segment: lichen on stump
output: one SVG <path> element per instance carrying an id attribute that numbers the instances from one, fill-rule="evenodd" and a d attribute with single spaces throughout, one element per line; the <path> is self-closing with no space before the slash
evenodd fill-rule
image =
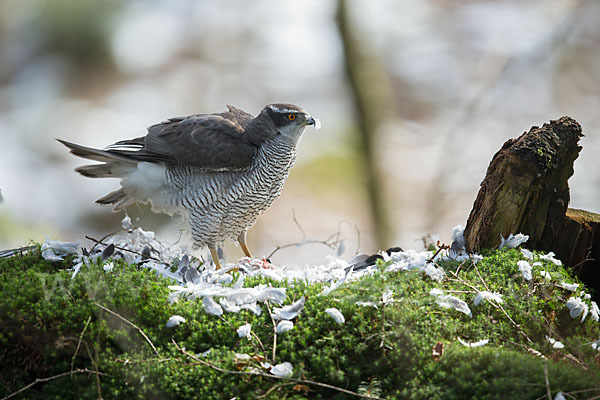
<path id="1" fill-rule="evenodd" d="M 554 252 L 561 260 L 571 267 L 575 267 L 581 279 L 598 290 L 600 275 L 600 215 L 578 210 L 567 210 L 570 198 L 568 180 L 573 174 L 573 164 L 582 148 L 578 143 L 583 134 L 580 124 L 572 118 L 564 117 L 538 127 L 533 127 L 516 139 L 509 139 L 492 159 L 468 219 L 464 235 L 467 250 L 473 252 L 496 247 L 501 243 L 501 235 L 505 237 L 512 233 L 523 233 L 529 235 L 528 248 Z"/>

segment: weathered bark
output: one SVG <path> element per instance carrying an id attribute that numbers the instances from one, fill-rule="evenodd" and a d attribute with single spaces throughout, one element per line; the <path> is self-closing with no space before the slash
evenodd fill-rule
<path id="1" fill-rule="evenodd" d="M 509 139 L 492 159 L 469 217 L 465 231 L 466 250 L 473 251 L 496 247 L 500 242 L 500 235 L 506 237 L 511 233 L 521 232 L 530 236 L 528 245 L 537 248 L 543 248 L 552 243 L 555 235 L 562 227 L 569 200 L 568 178 L 573 174 L 573 163 L 582 148 L 577 144 L 582 135 L 580 124 L 567 116 L 540 127 L 534 127 L 516 139 Z"/>
<path id="2" fill-rule="evenodd" d="M 465 244 L 468 251 L 475 252 L 485 248 L 495 248 L 501 243 L 500 235 L 506 237 L 511 233 L 521 233 L 529 235 L 528 248 L 554 252 L 567 266 L 574 268 L 582 280 L 596 290 L 600 290 L 600 215 L 580 210 L 568 209 L 569 195 L 568 179 L 573 173 L 573 164 L 581 149 L 577 142 L 583 136 L 579 123 L 568 117 L 563 117 L 558 120 L 545 124 L 541 128 L 533 127 L 518 138 L 508 140 L 492 159 L 469 217 L 465 231 Z"/>
<path id="3" fill-rule="evenodd" d="M 569 266 L 573 268 L 581 280 L 589 286 L 596 290 L 596 298 L 600 297 L 600 215 L 583 210 L 573 209 L 568 209 L 566 215 L 565 221 L 562 232 L 556 237 L 553 243 L 555 254 Z"/>

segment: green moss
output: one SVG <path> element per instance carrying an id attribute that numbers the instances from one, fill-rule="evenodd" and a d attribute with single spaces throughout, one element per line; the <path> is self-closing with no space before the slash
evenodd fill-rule
<path id="1" fill-rule="evenodd" d="M 304 311 L 294 320 L 295 328 L 277 337 L 276 363 L 288 361 L 294 366 L 294 377 L 317 381 L 355 391 L 369 391 L 385 398 L 443 399 L 484 398 L 535 398 L 545 395 L 543 360 L 529 353 L 537 352 L 548 356 L 547 368 L 553 394 L 559 391 L 570 392 L 597 386 L 599 370 L 595 365 L 596 351 L 588 344 L 599 336 L 598 323 L 589 318 L 583 323 L 570 317 L 564 302 L 574 294 L 542 279 L 539 269 L 549 271 L 554 281 L 576 282 L 564 268 L 547 261 L 534 268 L 532 281 L 524 281 L 515 263 L 523 257 L 518 250 L 490 252 L 475 268 L 469 263 L 443 262 L 449 279 L 438 283 L 419 272 L 384 272 L 386 265 L 382 263 L 377 274 L 343 286 L 327 297 L 319 295 L 324 285 L 301 282 L 275 282 L 265 278 L 247 278 L 246 285 L 268 284 L 287 287 L 287 304 L 307 295 Z M 220 318 L 206 314 L 200 301 L 183 299 L 173 304 L 167 301 L 169 280 L 116 260 L 113 272 L 105 272 L 99 264 L 85 267 L 71 280 L 70 261 L 50 264 L 35 253 L 0 260 L 0 393 L 1 398 L 36 380 L 80 368 L 104 372 L 99 381 L 103 398 L 255 398 L 268 392 L 266 398 L 351 398 L 334 390 L 311 386 L 307 395 L 298 387 L 262 377 L 233 375 L 217 371 L 184 356 L 174 345 L 173 340 L 192 354 L 210 353 L 199 358 L 232 371 L 250 365 L 260 369 L 260 360 L 272 362 L 273 326 L 265 305 L 259 317 L 246 310 Z M 76 374 L 34 386 L 15 398 L 97 398 L 97 382 L 94 374 Z M 441 308 L 428 293 L 434 287 L 465 300 L 472 309 L 472 318 L 453 309 Z M 488 301 L 474 307 L 472 300 L 476 291 L 487 290 L 503 294 L 503 310 Z M 100 308 L 97 304 L 112 310 L 142 329 L 158 350 L 159 358 L 136 328 Z M 236 328 L 248 321 L 259 340 L 238 339 Z M 335 306 L 345 315 L 346 323 L 338 326 L 323 310 Z M 457 342 L 457 336 L 468 342 L 490 339 L 484 348 L 467 348 Z M 165 326 L 167 319 L 175 313 L 184 317 L 187 322 L 171 329 Z M 552 349 L 545 336 L 553 337 L 565 344 L 565 349 Z M 446 350 L 437 361 L 432 356 L 432 349 L 439 342 Z M 257 357 L 249 362 L 236 359 L 236 353 L 246 353 Z M 394 301 L 383 305 L 382 294 L 392 290 Z M 356 302 L 370 302 L 377 306 L 360 305 Z"/>

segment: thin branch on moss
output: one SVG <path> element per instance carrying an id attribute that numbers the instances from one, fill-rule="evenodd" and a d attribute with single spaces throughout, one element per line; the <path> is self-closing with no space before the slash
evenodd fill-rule
<path id="1" fill-rule="evenodd" d="M 84 333 L 88 323 L 92 319 L 89 317 L 85 327 L 81 334 L 79 338 L 72 337 L 68 337 L 63 340 L 68 341 L 77 341 L 77 347 L 75 353 L 73 357 L 71 366 L 71 370 L 74 370 L 74 364 L 75 358 L 82 343 L 85 347 L 88 356 L 93 366 L 95 371 L 99 373 L 99 369 L 96 360 L 98 357 L 98 350 L 99 349 L 95 348 L 96 358 L 93 357 L 90 349 L 86 341 L 82 339 Z M 102 399 L 101 391 L 100 378 L 98 374 L 96 374 L 96 382 L 98 395 L 98 399 Z"/>
<path id="2" fill-rule="evenodd" d="M 96 371 L 96 375 L 97 395 L 97 399 L 99 400 L 103 400 L 101 390 L 100 380 L 100 376 L 98 374 L 99 370 L 98 369 L 98 365 L 96 361 L 98 358 L 98 346 L 94 346 L 95 352 L 95 359 L 90 356 L 91 359 Z M 89 353 L 89 349 L 88 347 L 88 351 Z"/>
<path id="3" fill-rule="evenodd" d="M 547 359 L 544 359 L 543 362 L 543 366 L 544 374 L 545 384 L 548 400 L 552 400 L 552 396 L 549 379 L 548 375 L 547 364 Z"/>
<path id="4" fill-rule="evenodd" d="M 266 398 L 271 392 L 277 389 L 284 388 L 282 387 L 293 385 L 296 383 L 292 382 L 285 382 L 287 383 L 283 383 L 275 385 L 274 385 L 270 388 L 263 394 L 259 396 L 256 397 L 259 399 Z"/>
<path id="5" fill-rule="evenodd" d="M 44 378 L 38 378 L 33 382 L 29 384 L 1 399 L 0 400 L 6 400 L 15 396 L 25 391 L 39 383 L 43 383 L 58 379 L 67 376 L 77 374 L 85 373 L 98 375 L 105 376 L 111 376 L 111 375 L 104 373 L 87 369 L 78 369 L 66 372 L 52 376 Z"/>
<path id="6" fill-rule="evenodd" d="M 501 310 L 511 323 L 525 338 L 529 343 L 533 343 L 533 342 L 519 324 L 518 324 L 513 320 L 500 303 L 492 301 L 488 299 L 486 300 L 495 307 Z M 451 274 L 455 276 L 455 279 L 449 278 L 447 280 L 459 282 L 469 287 L 477 292 L 481 291 L 461 278 L 457 275 L 456 275 L 451 271 L 447 271 Z M 481 275 L 479 275 L 485 287 L 489 290 L 489 289 L 481 277 Z"/>
<path id="7" fill-rule="evenodd" d="M 266 357 L 266 350 L 262 342 L 258 336 L 257 336 L 255 332 L 251 331 L 251 334 L 257 341 L 262 350 L 263 353 Z"/>
<path id="8" fill-rule="evenodd" d="M 487 291 L 491 292 L 491 291 L 487 285 L 485 281 L 480 273 L 478 268 L 477 267 L 475 262 L 472 262 L 474 268 L 476 272 L 482 283 L 486 289 Z"/>
<path id="9" fill-rule="evenodd" d="M 201 365 L 204 365 L 220 372 L 237 375 L 254 376 L 259 376 L 279 380 L 286 380 L 292 382 L 318 386 L 363 398 L 379 400 L 386 400 L 381 398 L 372 396 L 364 395 L 345 389 L 331 385 L 319 382 L 275 375 L 259 372 L 239 371 L 229 370 L 218 366 L 207 361 L 201 359 L 181 348 L 173 338 L 172 342 L 181 353 L 191 358 Z"/>
<path id="10" fill-rule="evenodd" d="M 74 365 L 76 357 L 80 348 L 83 336 L 91 320 L 91 315 L 90 315 L 87 320 L 81 333 L 80 334 L 79 338 L 74 355 L 73 354 L 71 365 L 71 371 L 75 370 L 74 369 Z"/>
<path id="11" fill-rule="evenodd" d="M 119 314 L 95 302 L 93 304 L 119 318 L 137 330 L 144 337 L 151 347 L 157 356 L 158 357 L 160 357 L 160 355 L 150 339 L 148 337 L 143 331 L 143 330 Z"/>
<path id="12" fill-rule="evenodd" d="M 181 359 L 177 358 L 170 357 L 166 358 L 154 358 L 138 360 L 132 360 L 134 361 L 127 359 L 125 360 L 117 358 L 113 359 L 113 361 L 125 364 L 125 365 L 132 364 L 144 363 L 153 362 L 160 363 L 170 361 L 181 361 Z"/>
<path id="13" fill-rule="evenodd" d="M 272 314 L 270 304 L 268 300 L 266 302 L 266 306 L 272 322 L 273 326 L 274 337 L 273 341 L 272 358 L 272 362 L 275 363 L 276 359 L 277 336 L 277 330 L 276 323 Z"/>

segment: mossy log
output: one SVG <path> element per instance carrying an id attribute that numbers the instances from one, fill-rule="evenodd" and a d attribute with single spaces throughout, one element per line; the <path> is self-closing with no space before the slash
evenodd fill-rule
<path id="1" fill-rule="evenodd" d="M 578 143 L 583 134 L 578 122 L 567 116 L 538 127 L 533 127 L 516 139 L 509 139 L 492 159 L 468 219 L 465 231 L 466 250 L 474 252 L 500 245 L 501 235 L 506 237 L 511 233 L 521 233 L 529 235 L 528 248 L 554 251 L 563 262 L 572 267 L 576 267 L 582 279 L 598 290 L 600 269 L 600 216 L 585 211 L 573 210 L 567 211 L 570 198 L 568 180 L 573 173 L 573 164 L 581 149 Z"/>

